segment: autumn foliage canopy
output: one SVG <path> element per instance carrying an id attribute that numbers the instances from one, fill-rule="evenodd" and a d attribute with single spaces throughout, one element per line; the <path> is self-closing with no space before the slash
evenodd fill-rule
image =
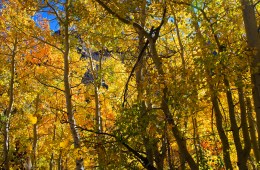
<path id="1" fill-rule="evenodd" d="M 56 170 L 75 169 L 79 170 L 90 169 L 110 170 L 115 169 L 146 169 L 150 170 L 199 169 L 260 169 L 260 5 L 259 0 L 86 0 L 3 0 L 0 3 L 0 135 L 1 147 L 0 168 L 7 170 L 24 169 L 28 170 L 45 169 Z"/>

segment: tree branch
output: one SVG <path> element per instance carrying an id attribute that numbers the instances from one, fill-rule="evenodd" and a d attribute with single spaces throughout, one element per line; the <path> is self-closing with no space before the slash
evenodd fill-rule
<path id="1" fill-rule="evenodd" d="M 162 19 L 160 24 L 155 30 L 155 35 L 154 40 L 157 40 L 159 36 L 160 30 L 163 25 L 165 21 L 165 18 L 167 10 L 166 4 L 164 2 L 164 6 Z"/>
<path id="2" fill-rule="evenodd" d="M 34 78 L 41 84 L 45 86 L 53 88 L 60 91 L 64 93 L 65 91 L 59 88 L 45 83 L 41 81 L 34 75 Z"/>
<path id="3" fill-rule="evenodd" d="M 65 23 L 64 22 L 60 17 L 58 13 L 53 6 L 49 4 L 49 2 L 47 0 L 47 5 L 51 8 L 58 19 L 58 21 L 60 21 L 61 23 Z"/>
<path id="4" fill-rule="evenodd" d="M 260 1 L 259 1 L 255 3 L 254 6 L 255 8 L 260 2 Z"/>
<path id="5" fill-rule="evenodd" d="M 147 39 L 152 40 L 152 38 L 150 34 L 146 31 L 145 30 L 141 25 L 131 20 L 129 20 L 120 16 L 120 15 L 115 12 L 110 8 L 103 2 L 101 1 L 103 0 L 95 0 L 98 4 L 102 6 L 106 11 L 117 18 L 124 23 L 128 25 L 133 25 L 133 27 L 137 29 L 143 34 L 144 34 Z"/>
<path id="6" fill-rule="evenodd" d="M 151 164 L 150 164 L 149 160 L 145 157 L 143 156 L 131 147 L 120 138 L 119 138 L 115 135 L 108 133 L 104 132 L 100 132 L 93 130 L 85 128 L 78 126 L 75 127 L 81 130 L 81 131 L 85 131 L 97 134 L 105 135 L 115 138 L 113 139 L 117 139 L 115 140 L 120 143 L 129 151 L 142 161 L 144 167 L 149 170 L 158 170 Z"/>
<path id="7" fill-rule="evenodd" d="M 123 97 L 124 97 L 123 100 L 122 106 L 123 108 L 127 99 L 128 84 L 129 84 L 131 77 L 132 77 L 135 70 L 138 65 L 138 64 L 141 60 L 144 52 L 148 46 L 149 42 L 148 40 L 147 40 L 144 46 L 138 56 L 138 58 L 134 66 L 131 71 L 126 83 L 124 92 Z"/>
<path id="8" fill-rule="evenodd" d="M 31 36 L 34 38 L 42 42 L 55 48 L 63 53 L 65 52 L 60 48 L 56 46 L 53 44 L 49 43 L 49 42 L 42 39 L 36 36 Z"/>

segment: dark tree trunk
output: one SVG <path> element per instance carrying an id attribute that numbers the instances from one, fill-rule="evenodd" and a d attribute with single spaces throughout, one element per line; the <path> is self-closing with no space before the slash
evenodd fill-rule
<path id="1" fill-rule="evenodd" d="M 247 0 L 241 0 L 242 9 L 243 17 L 247 39 L 248 47 L 250 48 L 251 52 L 252 61 L 251 64 L 251 78 L 253 87 L 252 90 L 254 105 L 256 114 L 257 122 L 257 127 L 258 135 L 259 133 L 260 134 L 260 36 L 258 32 L 257 23 L 255 13 L 254 5 L 251 1 Z M 260 135 L 259 135 L 258 136 L 258 151 L 260 148 Z"/>

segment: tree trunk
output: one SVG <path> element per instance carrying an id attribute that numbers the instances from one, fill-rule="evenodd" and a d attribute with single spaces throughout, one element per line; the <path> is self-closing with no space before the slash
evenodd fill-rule
<path id="1" fill-rule="evenodd" d="M 172 131 L 175 138 L 177 142 L 181 154 L 188 163 L 190 167 L 190 168 L 194 170 L 199 169 L 191 155 L 188 150 L 186 145 L 185 138 L 181 136 L 181 132 L 179 131 L 178 127 L 174 121 L 173 117 L 170 111 L 168 104 L 168 89 L 167 85 L 164 80 L 164 71 L 162 67 L 162 62 L 160 58 L 158 56 L 155 43 L 156 43 L 153 39 L 148 41 L 150 41 L 150 47 L 152 55 L 153 62 L 154 62 L 158 73 L 160 77 L 159 78 L 159 82 L 164 85 L 162 101 L 161 102 L 161 107 L 164 113 L 168 123 L 172 126 Z"/>
<path id="2" fill-rule="evenodd" d="M 251 101 L 249 97 L 246 98 L 247 108 L 247 112 L 249 121 L 249 125 L 251 141 L 253 150 L 255 156 L 255 160 L 256 164 L 260 161 L 260 150 L 258 148 L 257 140 L 256 136 L 256 132 L 254 119 L 252 113 L 253 112 L 252 109 Z"/>
<path id="3" fill-rule="evenodd" d="M 100 170 L 105 170 L 106 168 L 106 164 L 105 149 L 103 145 L 103 137 L 99 134 L 97 134 L 97 141 L 96 148 L 98 156 L 98 165 Z M 103 132 L 102 121 L 100 106 L 99 99 L 98 91 L 98 87 L 95 87 L 95 102 L 96 108 L 95 106 L 96 113 L 95 124 L 96 128 L 95 128 L 98 133 L 102 133 Z M 95 86 L 97 85 L 96 83 Z"/>
<path id="4" fill-rule="evenodd" d="M 246 105 L 244 93 L 242 86 L 238 86 L 238 90 L 239 100 L 240 108 L 241 122 L 242 134 L 243 132 L 244 146 L 242 156 L 242 158 L 244 165 L 243 165 L 239 168 L 247 168 L 246 164 L 249 158 L 250 153 L 251 149 L 251 144 L 249 132 L 248 123 L 248 118 L 246 109 Z M 239 80 L 241 83 L 242 78 L 243 77 L 239 76 Z M 241 84 L 240 82 L 239 84 Z"/>
<path id="5" fill-rule="evenodd" d="M 39 103 L 39 94 L 37 94 L 35 106 L 35 110 L 36 108 L 34 116 L 38 117 L 37 118 L 37 122 L 34 124 L 33 125 L 33 142 L 32 149 L 33 147 L 32 160 L 31 158 L 32 162 L 32 168 L 33 170 L 37 169 L 37 154 L 36 156 L 37 152 L 37 146 L 38 136 L 37 129 L 38 119 L 39 117 L 37 116 Z"/>
<path id="6" fill-rule="evenodd" d="M 149 122 L 149 118 L 147 114 L 147 107 L 145 103 L 146 103 L 142 97 L 143 94 L 146 89 L 143 88 L 142 84 L 144 72 L 146 69 L 145 63 L 143 61 L 146 54 L 144 51 L 139 62 L 136 68 L 135 73 L 137 92 L 137 101 L 140 106 L 140 113 L 138 121 L 144 134 L 142 136 L 142 142 L 144 143 L 145 151 L 149 164 L 154 165 L 154 155 L 153 148 L 157 146 L 152 145 L 150 137 L 150 134 L 147 134 L 146 127 L 148 126 Z M 142 0 L 140 16 L 139 17 L 139 21 L 142 27 L 145 25 L 146 17 L 146 0 Z M 140 54 L 145 45 L 145 38 L 142 32 L 138 32 L 138 40 L 139 38 L 138 47 L 138 53 Z M 147 121 L 142 121 L 145 120 Z"/>
<path id="7" fill-rule="evenodd" d="M 58 165 L 57 163 L 58 167 L 57 165 L 58 170 L 63 170 L 64 169 L 63 166 L 63 162 L 62 151 L 60 150 L 58 161 Z"/>
<path id="8" fill-rule="evenodd" d="M 51 153 L 50 163 L 49 164 L 49 168 L 50 170 L 55 169 L 54 166 L 54 161 L 55 163 L 54 157 L 54 153 Z M 53 132 L 53 136 L 52 140 L 55 141 L 56 139 L 56 125 L 54 122 Z M 58 114 L 56 110 L 55 121 L 56 122 L 57 122 Z M 57 95 L 56 98 L 57 100 Z"/>
<path id="9" fill-rule="evenodd" d="M 174 170 L 174 163 L 173 158 L 172 151 L 169 138 L 168 135 L 167 131 L 166 134 L 166 138 L 167 142 L 166 140 L 167 146 L 167 154 L 168 164 L 169 170 Z"/>
<path id="10" fill-rule="evenodd" d="M 182 155 L 188 163 L 190 167 L 190 168 L 195 170 L 199 168 L 198 167 L 195 162 L 194 160 L 188 151 L 184 137 L 181 136 L 181 133 L 178 128 L 173 119 L 173 117 L 171 114 L 168 104 L 168 90 L 167 85 L 164 80 L 164 71 L 162 67 L 162 62 L 158 55 L 156 48 L 156 39 L 154 39 L 150 37 L 149 40 L 151 53 L 152 55 L 152 59 L 155 65 L 157 71 L 159 75 L 159 83 L 164 85 L 163 91 L 163 96 L 161 102 L 161 107 L 164 113 L 168 123 L 172 126 L 172 131 L 175 138 L 177 142 L 179 148 Z"/>
<path id="11" fill-rule="evenodd" d="M 52 152 L 49 164 L 49 170 L 53 170 L 53 169 L 54 165 L 53 167 L 54 163 L 54 154 Z"/>
<path id="12" fill-rule="evenodd" d="M 187 148 L 186 143 L 184 137 L 181 136 L 181 132 L 179 131 L 178 127 L 175 123 L 173 119 L 173 117 L 170 112 L 168 105 L 167 91 L 168 91 L 167 87 L 165 87 L 163 91 L 162 106 L 161 104 L 162 110 L 163 110 L 167 120 L 168 124 L 170 124 L 172 127 L 172 132 L 177 142 L 177 144 L 181 153 L 180 153 L 182 156 L 188 163 L 191 169 L 196 170 L 200 169 L 199 168 L 190 154 Z"/>
<path id="13" fill-rule="evenodd" d="M 229 81 L 228 81 L 226 76 L 224 76 L 224 83 L 227 89 L 226 91 L 226 95 L 228 103 L 229 111 L 229 117 L 231 124 L 231 128 L 235 145 L 237 153 L 237 164 L 239 168 L 239 169 L 244 170 L 248 169 L 247 166 L 247 161 L 243 155 L 244 155 L 243 149 L 242 148 L 242 144 L 240 138 L 239 132 L 239 128 L 237 124 L 236 119 L 235 113 L 233 100 L 231 91 Z M 241 99 L 241 96 L 239 96 L 239 99 Z M 242 120 L 242 117 L 241 118 Z M 246 119 L 245 120 L 246 122 Z"/>
<path id="14" fill-rule="evenodd" d="M 94 78 L 94 87 L 95 105 L 95 131 L 97 132 L 96 136 L 97 135 L 96 147 L 98 159 L 98 166 L 100 170 L 105 170 L 106 168 L 106 162 L 105 149 L 103 145 L 103 139 L 102 135 L 98 134 L 103 132 L 102 118 L 100 102 L 99 95 L 100 82 L 98 82 L 99 78 L 102 82 L 102 78 L 100 74 L 99 76 L 99 71 L 95 68 L 94 67 L 93 59 L 91 54 L 92 54 L 91 50 L 89 49 L 88 49 L 89 51 L 88 52 L 90 55 L 89 59 L 91 68 L 91 71 Z M 101 71 L 102 65 L 102 59 L 103 51 L 99 60 L 99 68 Z"/>
<path id="15" fill-rule="evenodd" d="M 6 170 L 9 170 L 9 136 L 10 120 L 12 112 L 14 100 L 14 88 L 15 70 L 15 59 L 17 47 L 17 39 L 16 37 L 14 44 L 11 56 L 11 66 L 10 70 L 11 74 L 10 80 L 9 91 L 9 101 L 8 106 L 4 113 L 5 119 L 4 126 L 4 130 L 3 134 L 4 138 L 3 145 L 3 152 L 4 162 L 4 166 Z"/>
<path id="16" fill-rule="evenodd" d="M 72 97 L 70 84 L 69 79 L 69 53 L 70 49 L 69 32 L 69 18 L 68 5 L 68 1 L 65 5 L 65 14 L 64 31 L 65 35 L 64 36 L 64 49 L 65 47 L 64 56 L 64 83 L 66 100 L 66 104 L 68 120 L 74 143 L 74 147 L 77 149 L 81 148 L 80 143 L 80 136 L 76 127 L 76 121 L 74 117 L 72 102 L 71 96 Z M 82 158 L 76 158 L 76 170 L 82 170 L 84 169 L 83 160 Z"/>
<path id="17" fill-rule="evenodd" d="M 257 127 L 258 135 L 259 133 L 260 134 L 260 37 L 258 31 L 256 18 L 255 13 L 254 4 L 252 3 L 248 0 L 241 0 L 242 9 L 243 17 L 247 39 L 248 47 L 250 48 L 251 52 L 252 59 L 251 62 L 251 79 L 253 86 L 252 90 L 254 105 L 257 121 Z M 259 135 L 258 136 L 258 151 L 260 148 L 260 135 Z"/>
<path id="18" fill-rule="evenodd" d="M 196 114 L 195 117 L 192 117 L 193 129 L 193 143 L 196 154 L 196 162 L 198 166 L 199 166 L 199 165 L 202 160 L 201 148 L 197 146 L 201 145 L 200 144 L 200 137 L 198 132 L 198 128 Z"/>
<path id="19" fill-rule="evenodd" d="M 222 121 L 223 117 L 220 110 L 216 94 L 212 94 L 211 96 L 211 100 L 213 105 L 213 108 L 215 113 L 216 121 L 217 130 L 221 140 L 223 149 L 223 156 L 225 164 L 226 169 L 232 170 L 233 169 L 230 157 L 230 148 L 227 136 L 226 136 Z"/>
<path id="20" fill-rule="evenodd" d="M 223 117 L 219 107 L 218 98 L 213 85 L 211 84 L 211 80 L 210 69 L 206 68 L 209 66 L 206 66 L 205 72 L 206 72 L 208 87 L 209 85 L 209 90 L 211 93 L 211 100 L 213 107 L 216 119 L 216 125 L 219 136 L 222 143 L 223 149 L 223 156 L 225 164 L 226 169 L 232 170 L 233 169 L 230 157 L 230 148 L 228 139 L 225 133 L 225 131 L 223 127 Z M 196 16 L 194 11 L 192 11 L 192 15 L 194 19 L 193 24 L 198 37 L 200 42 L 200 46 L 203 47 L 206 42 L 203 37 L 202 33 L 201 33 L 199 25 L 197 21 Z M 203 57 L 206 58 L 206 56 L 203 52 Z"/>

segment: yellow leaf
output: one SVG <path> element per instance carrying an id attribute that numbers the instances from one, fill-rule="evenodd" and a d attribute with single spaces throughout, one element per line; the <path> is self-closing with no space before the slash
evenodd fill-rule
<path id="1" fill-rule="evenodd" d="M 64 142 L 60 142 L 60 146 L 61 148 L 65 148 L 66 147 L 66 143 Z"/>
<path id="2" fill-rule="evenodd" d="M 60 142 L 60 147 L 63 148 L 67 147 L 69 142 L 69 140 L 65 140 L 65 141 Z"/>
<path id="3" fill-rule="evenodd" d="M 37 122 L 37 117 L 30 114 L 27 116 L 30 121 L 31 124 L 36 124 Z"/>
<path id="4" fill-rule="evenodd" d="M 30 145 L 28 145 L 27 148 L 28 151 L 32 151 L 32 146 Z"/>

